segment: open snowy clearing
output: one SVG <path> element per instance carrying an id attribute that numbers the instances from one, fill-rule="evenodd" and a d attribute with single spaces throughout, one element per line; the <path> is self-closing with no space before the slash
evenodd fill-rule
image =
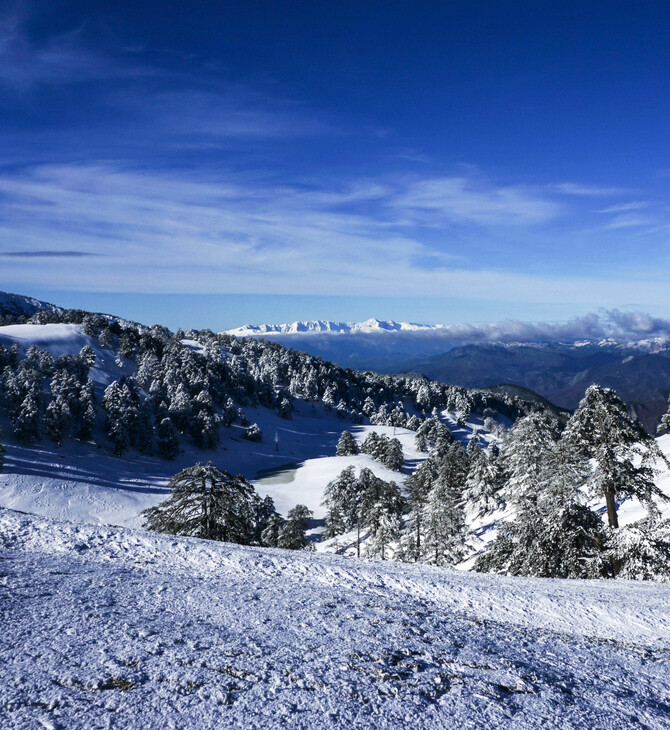
<path id="1" fill-rule="evenodd" d="M 365 727 L 670 728 L 670 586 L 647 583 L 511 579 L 412 565 L 350 560 L 342 557 L 242 547 L 117 528 L 59 522 L 9 511 L 0 512 L 0 610 L 4 629 L 0 644 L 0 715 L 6 728 Z"/>

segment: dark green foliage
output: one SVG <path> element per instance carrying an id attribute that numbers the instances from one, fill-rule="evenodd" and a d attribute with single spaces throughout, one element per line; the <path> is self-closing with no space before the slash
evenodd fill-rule
<path id="1" fill-rule="evenodd" d="M 270 525 L 278 520 L 283 523 L 281 516 L 276 511 L 273 499 L 268 495 L 261 499 L 257 494 L 254 494 L 252 500 L 254 515 L 255 542 L 259 544 L 265 544 L 269 546 L 276 546 L 276 542 L 272 544 L 268 543 L 263 539 L 262 535 Z"/>
<path id="2" fill-rule="evenodd" d="M 261 534 L 261 545 L 268 547 L 278 547 L 280 535 L 285 522 L 278 514 L 271 517 Z"/>
<path id="3" fill-rule="evenodd" d="M 242 544 L 252 544 L 255 536 L 255 516 L 253 506 L 254 487 L 241 475 L 234 476 L 217 468 L 210 463 L 206 464 L 199 463 L 174 475 L 169 484 L 171 495 L 162 503 L 143 512 L 147 529 L 174 534 Z"/>
<path id="4" fill-rule="evenodd" d="M 359 516 L 360 490 L 356 478 L 354 466 L 350 466 L 342 471 L 339 476 L 327 485 L 324 492 L 324 504 L 327 510 L 326 525 L 327 529 L 326 533 L 328 537 L 336 536 L 354 528 L 358 522 Z"/>

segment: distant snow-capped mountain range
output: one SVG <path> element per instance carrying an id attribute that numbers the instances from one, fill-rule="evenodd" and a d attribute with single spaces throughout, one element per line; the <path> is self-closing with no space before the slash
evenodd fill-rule
<path id="1" fill-rule="evenodd" d="M 444 330 L 446 325 L 430 325 L 382 320 L 372 318 L 363 322 L 357 323 L 349 323 L 324 320 L 316 320 L 296 321 L 292 323 L 251 325 L 247 324 L 237 328 L 227 330 L 226 333 L 241 337 L 248 336 L 272 334 L 308 334 L 337 333 L 342 334 L 427 331 Z"/>

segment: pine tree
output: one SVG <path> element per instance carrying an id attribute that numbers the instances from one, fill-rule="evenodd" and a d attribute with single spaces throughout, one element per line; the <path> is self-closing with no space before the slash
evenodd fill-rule
<path id="1" fill-rule="evenodd" d="M 596 578 L 609 575 L 611 569 L 606 548 L 606 536 L 601 519 L 585 506 L 575 503 L 561 506 L 553 512 L 549 518 L 535 505 L 528 503 L 514 521 L 500 525 L 497 537 L 485 553 L 477 559 L 475 566 L 476 570 L 510 575 L 561 578 Z"/>
<path id="2" fill-rule="evenodd" d="M 557 421 L 546 414 L 538 412 L 518 419 L 510 430 L 501 450 L 501 459 L 508 477 L 505 494 L 507 500 L 518 504 L 524 500 L 534 501 L 546 482 L 547 472 L 546 466 L 548 455 L 554 451 L 559 435 Z"/>
<path id="3" fill-rule="evenodd" d="M 326 533 L 328 537 L 333 537 L 353 528 L 357 524 L 360 499 L 359 490 L 354 467 L 350 466 L 342 471 L 337 478 L 328 483 L 324 492 L 324 505 L 327 511 L 326 524 Z"/>
<path id="4" fill-rule="evenodd" d="M 179 433 L 176 427 L 172 422 L 170 418 L 166 416 L 159 424 L 156 430 L 156 441 L 159 452 L 164 458 L 173 459 L 179 454 L 180 446 Z"/>
<path id="5" fill-rule="evenodd" d="M 285 522 L 280 515 L 276 514 L 269 518 L 269 520 L 266 526 L 261 533 L 261 544 L 267 547 L 278 547 L 280 535 Z"/>
<path id="6" fill-rule="evenodd" d="M 439 479 L 430 492 L 423 511 L 423 518 L 425 525 L 425 536 L 423 553 L 426 558 L 437 565 L 452 564 L 457 562 L 463 557 L 466 532 L 464 511 L 457 492 L 446 480 Z"/>
<path id="7" fill-rule="evenodd" d="M 132 443 L 138 431 L 139 411 L 139 395 L 131 380 L 123 377 L 119 380 L 112 382 L 104 391 L 102 403 L 107 413 L 107 433 L 117 455 L 121 456 Z"/>
<path id="8" fill-rule="evenodd" d="M 81 386 L 79 393 L 80 412 L 79 427 L 76 435 L 78 439 L 85 441 L 91 438 L 95 424 L 96 419 L 94 390 L 92 381 L 87 378 L 87 382 Z"/>
<path id="9" fill-rule="evenodd" d="M 259 426 L 255 423 L 247 427 L 243 435 L 244 438 L 250 441 L 262 441 L 263 433 Z"/>
<path id="10" fill-rule="evenodd" d="M 286 521 L 279 533 L 277 546 L 284 549 L 299 550 L 303 549 L 307 546 L 306 531 L 307 523 L 312 517 L 314 513 L 305 506 L 299 504 L 289 511 Z"/>
<path id="11" fill-rule="evenodd" d="M 389 544 L 398 540 L 402 529 L 402 515 L 406 507 L 406 502 L 395 482 L 386 482 L 378 478 L 368 481 L 366 489 L 361 493 L 361 522 L 370 530 L 370 538 L 366 547 L 367 554 L 372 557 L 380 556 L 383 561 L 386 556 L 386 550 Z"/>
<path id="12" fill-rule="evenodd" d="M 657 432 L 659 435 L 664 434 L 670 432 L 670 397 L 668 403 L 669 407 L 665 414 L 663 415 L 659 424 L 657 428 Z"/>
<path id="13" fill-rule="evenodd" d="M 242 475 L 234 476 L 217 468 L 210 463 L 205 464 L 199 463 L 182 471 L 173 477 L 169 484 L 171 495 L 162 503 L 143 512 L 147 529 L 171 534 L 197 537 L 241 544 L 251 544 L 254 539 L 255 528 L 252 504 L 253 487 Z"/>
<path id="14" fill-rule="evenodd" d="M 393 438 L 386 443 L 381 458 L 382 463 L 388 468 L 394 471 L 401 471 L 404 461 L 404 456 L 402 446 L 399 440 L 395 438 Z"/>
<path id="15" fill-rule="evenodd" d="M 470 463 L 464 487 L 464 494 L 467 504 L 471 506 L 476 516 L 481 517 L 502 508 L 504 504 L 500 491 L 503 486 L 495 462 L 478 446 L 471 448 L 469 443 Z"/>
<path id="16" fill-rule="evenodd" d="M 31 444 L 35 443 L 41 439 L 41 426 L 42 420 L 40 411 L 39 398 L 34 390 L 30 389 L 20 405 L 16 418 L 14 420 L 14 432 L 18 439 L 26 443 Z"/>
<path id="17" fill-rule="evenodd" d="M 649 518 L 616 530 L 612 530 L 608 546 L 613 562 L 619 568 L 618 577 L 624 579 L 670 581 L 670 520 L 658 521 Z"/>
<path id="18" fill-rule="evenodd" d="M 55 399 L 50 402 L 46 408 L 45 421 L 47 432 L 50 438 L 59 445 L 69 434 L 72 428 L 73 422 L 73 417 L 65 395 L 58 395 Z"/>
<path id="19" fill-rule="evenodd" d="M 410 559 L 410 543 L 415 552 L 411 559 L 418 560 L 422 554 L 423 524 L 424 512 L 430 491 L 438 476 L 438 464 L 433 455 L 420 464 L 405 482 L 410 501 L 411 513 L 407 528 L 413 536 L 411 541 L 407 541 L 406 559 Z"/>
<path id="20" fill-rule="evenodd" d="M 584 397 L 569 421 L 566 430 L 566 437 L 581 453 L 595 461 L 595 470 L 591 480 L 592 493 L 605 495 L 609 526 L 618 529 L 617 500 L 634 497 L 646 505 L 651 514 L 656 508 L 654 498 L 665 499 L 664 493 L 655 485 L 653 463 L 664 459 L 654 439 L 646 433 L 638 422 L 632 419 L 623 403 L 613 390 L 593 385 L 587 389 Z"/>
<path id="21" fill-rule="evenodd" d="M 271 496 L 267 495 L 263 498 L 254 493 L 252 501 L 254 512 L 255 538 L 255 542 L 259 544 L 263 544 L 262 534 L 271 522 L 277 518 L 281 519 L 275 508 L 274 501 Z"/>
<path id="22" fill-rule="evenodd" d="M 356 455 L 360 452 L 358 446 L 353 436 L 348 430 L 343 431 L 337 444 L 336 451 L 336 456 L 343 456 Z"/>

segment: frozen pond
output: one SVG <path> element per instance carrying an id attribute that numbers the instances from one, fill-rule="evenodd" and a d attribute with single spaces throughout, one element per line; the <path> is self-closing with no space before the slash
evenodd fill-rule
<path id="1" fill-rule="evenodd" d="M 296 473 L 301 464 L 300 462 L 294 462 L 262 469 L 257 472 L 253 480 L 255 483 L 264 485 L 281 484 L 285 484 L 294 481 Z"/>

